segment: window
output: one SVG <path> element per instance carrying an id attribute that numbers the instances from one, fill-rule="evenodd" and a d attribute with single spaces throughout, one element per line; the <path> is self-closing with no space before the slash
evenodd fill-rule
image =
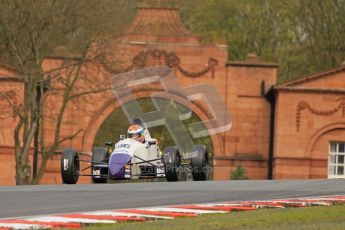
<path id="1" fill-rule="evenodd" d="M 328 174 L 328 178 L 345 178 L 345 142 L 331 142 L 329 148 L 329 155 Z"/>

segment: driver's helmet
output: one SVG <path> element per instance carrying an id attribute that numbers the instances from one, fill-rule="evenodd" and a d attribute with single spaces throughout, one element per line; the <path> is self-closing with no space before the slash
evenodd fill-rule
<path id="1" fill-rule="evenodd" d="M 143 127 L 139 125 L 131 125 L 128 129 L 128 138 L 137 140 L 138 141 L 142 143 L 144 143 L 145 142 L 144 131 Z"/>

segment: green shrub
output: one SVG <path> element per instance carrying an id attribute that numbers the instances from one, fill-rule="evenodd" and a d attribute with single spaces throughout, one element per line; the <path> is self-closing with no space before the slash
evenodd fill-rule
<path id="1" fill-rule="evenodd" d="M 245 180 L 249 178 L 246 175 L 246 171 L 240 164 L 236 169 L 231 171 L 231 176 L 229 177 L 233 180 Z"/>

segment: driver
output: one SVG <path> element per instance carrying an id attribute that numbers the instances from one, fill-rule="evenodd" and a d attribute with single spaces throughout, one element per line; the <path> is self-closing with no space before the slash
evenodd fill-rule
<path id="1" fill-rule="evenodd" d="M 144 143 L 145 142 L 144 131 L 143 127 L 139 125 L 131 125 L 128 129 L 128 138 L 133 139 L 140 142 L 140 143 Z"/>

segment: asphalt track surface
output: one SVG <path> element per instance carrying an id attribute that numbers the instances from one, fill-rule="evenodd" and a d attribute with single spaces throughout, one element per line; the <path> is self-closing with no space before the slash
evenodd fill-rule
<path id="1" fill-rule="evenodd" d="M 71 212 L 105 210 L 124 208 L 131 208 L 180 204 L 231 201 L 262 200 L 270 199 L 334 195 L 341 195 L 345 194 L 345 179 L 333 179 L 331 180 L 264 180 L 242 181 L 203 181 L 165 182 L 106 184 L 74 185 L 49 185 L 0 187 L 0 218 L 31 216 Z"/>

